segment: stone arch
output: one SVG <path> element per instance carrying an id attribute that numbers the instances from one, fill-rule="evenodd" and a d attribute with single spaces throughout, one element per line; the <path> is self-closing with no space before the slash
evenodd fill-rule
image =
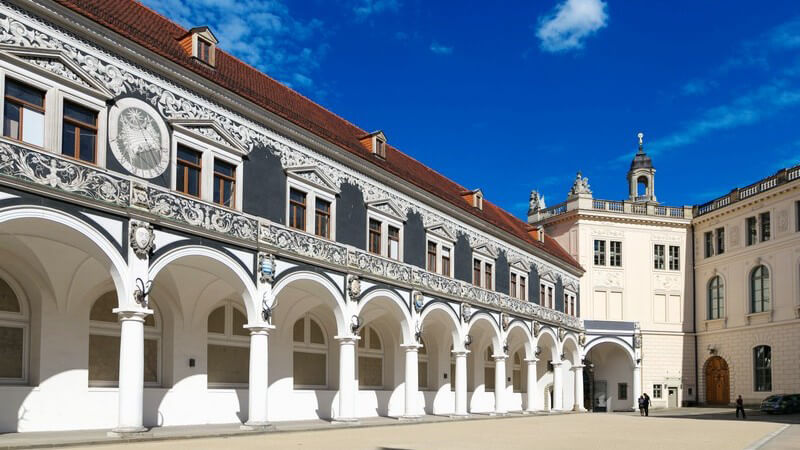
<path id="1" fill-rule="evenodd" d="M 451 332 L 455 350 L 459 351 L 464 349 L 464 341 L 462 331 L 461 323 L 459 317 L 450 305 L 439 301 L 426 303 L 421 312 L 419 318 L 420 324 L 424 326 L 425 320 L 426 318 L 437 311 L 441 311 L 441 313 L 449 318 L 452 324 Z"/>
<path id="2" fill-rule="evenodd" d="M 385 288 L 378 288 L 369 291 L 361 296 L 359 301 L 357 313 L 359 315 L 366 310 L 368 305 L 377 303 L 382 303 L 390 305 L 390 310 L 399 313 L 403 344 L 408 345 L 417 343 L 414 337 L 414 324 L 406 303 L 395 291 Z"/>
<path id="3" fill-rule="evenodd" d="M 279 296 L 285 289 L 296 284 L 307 282 L 319 288 L 328 295 L 319 297 L 325 302 L 330 303 L 331 309 L 334 315 L 336 323 L 336 332 L 340 335 L 346 335 L 350 333 L 348 322 L 349 317 L 346 316 L 347 307 L 341 291 L 330 278 L 314 271 L 304 269 L 300 269 L 280 277 L 273 286 L 272 291 L 273 302 L 278 302 L 278 304 L 273 306 L 286 308 L 286 305 L 280 305 Z"/>
<path id="4" fill-rule="evenodd" d="M 580 364 L 582 358 L 582 354 L 580 346 L 576 337 L 572 333 L 568 333 L 565 337 L 561 343 L 561 354 L 567 355 L 567 351 L 571 352 L 569 359 L 573 366 Z"/>
<path id="5" fill-rule="evenodd" d="M 489 312 L 481 311 L 480 312 L 474 313 L 466 327 L 465 331 L 465 335 L 469 334 L 470 332 L 477 323 L 483 322 L 487 322 L 492 332 L 490 337 L 494 351 L 498 354 L 502 352 L 503 345 L 502 334 L 501 330 L 493 316 Z"/>
<path id="6" fill-rule="evenodd" d="M 593 348 L 604 343 L 612 343 L 622 348 L 628 356 L 632 365 L 636 366 L 636 358 L 634 350 L 630 345 L 630 344 L 619 338 L 614 336 L 606 336 L 602 337 L 596 338 L 586 344 L 583 354 L 587 356 Z"/>
<path id="7" fill-rule="evenodd" d="M 526 358 L 533 358 L 535 351 L 534 339 L 528 327 L 520 320 L 513 320 L 509 325 L 506 331 L 506 338 L 510 341 L 513 337 L 521 335 L 523 336 L 523 347 L 525 351 Z M 511 342 L 509 342 L 509 346 L 511 346 Z"/>

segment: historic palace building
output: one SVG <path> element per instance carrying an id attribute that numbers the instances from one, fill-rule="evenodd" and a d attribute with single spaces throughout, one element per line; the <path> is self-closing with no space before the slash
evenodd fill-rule
<path id="1" fill-rule="evenodd" d="M 473 413 L 582 409 L 586 333 L 579 317 L 582 283 L 591 318 L 625 321 L 642 312 L 627 302 L 631 280 L 614 276 L 613 266 L 603 267 L 607 281 L 600 281 L 600 269 L 563 249 L 555 238 L 497 208 L 479 190 L 461 187 L 390 146 L 384 133 L 363 131 L 219 49 L 213 31 L 205 27 L 186 30 L 132 0 L 10 0 L 0 4 L 0 94 L 3 130 L 0 139 L 0 432 L 105 428 L 124 434 L 155 426 L 238 422 L 255 429 L 276 421 L 324 418 L 345 423 L 376 415 L 413 419 L 425 414 L 464 416 Z M 684 319 L 673 317 L 673 295 L 683 302 L 683 279 L 666 252 L 652 276 L 654 292 L 663 292 L 659 314 L 641 328 L 669 345 Z M 680 248 L 679 268 L 686 266 L 685 216 L 650 214 L 650 203 L 636 226 L 664 229 L 651 235 L 666 248 Z M 575 239 L 587 240 L 595 228 L 609 246 L 618 238 L 599 225 L 581 225 Z M 643 348 L 621 353 L 639 368 L 638 357 L 648 361 L 648 334 Z M 672 373 L 660 369 L 661 361 L 645 379 L 663 380 L 665 398 Z M 731 305 L 727 331 L 741 323 Z M 600 338 L 588 357 L 599 354 L 608 338 Z M 620 237 L 629 252 L 640 237 Z M 720 273 L 727 275 L 740 263 L 727 260 Z M 615 286 L 629 289 L 617 304 Z M 576 257 L 593 272 L 586 279 Z M 764 258 L 762 263 L 776 269 L 780 263 Z M 607 287 L 605 300 L 595 291 Z"/>
<path id="2" fill-rule="evenodd" d="M 654 408 L 698 404 L 728 405 L 740 394 L 747 404 L 755 404 L 772 394 L 800 392 L 800 284 L 800 165 L 790 168 L 702 205 L 691 207 L 671 207 L 658 204 L 654 190 L 655 169 L 639 135 L 639 151 L 634 157 L 626 178 L 630 195 L 624 202 L 594 199 L 587 180 L 579 172 L 565 202 L 547 208 L 537 191 L 531 193 L 529 223 L 542 227 L 576 259 L 586 271 L 580 282 L 583 295 L 579 316 L 584 319 L 586 342 L 584 349 L 585 406 L 595 411 L 631 409 L 642 392 L 649 393 Z"/>

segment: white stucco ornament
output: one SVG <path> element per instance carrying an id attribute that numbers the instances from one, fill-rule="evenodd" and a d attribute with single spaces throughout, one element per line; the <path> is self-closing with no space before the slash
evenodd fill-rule
<path id="1" fill-rule="evenodd" d="M 126 170 L 137 176 L 150 179 L 159 176 L 166 170 L 170 159 L 169 136 L 166 125 L 157 112 L 145 102 L 134 98 L 122 98 L 109 110 L 109 140 L 112 151 L 115 157 Z"/>
<path id="2" fill-rule="evenodd" d="M 144 258 L 151 252 L 154 247 L 154 241 L 155 237 L 152 225 L 142 222 L 132 221 L 130 225 L 130 232 L 129 237 L 130 245 L 136 255 L 140 258 Z"/>

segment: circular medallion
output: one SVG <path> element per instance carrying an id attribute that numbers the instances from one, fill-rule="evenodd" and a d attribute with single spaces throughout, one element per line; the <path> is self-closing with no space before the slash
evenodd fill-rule
<path id="1" fill-rule="evenodd" d="M 109 140 L 113 154 L 123 167 L 134 175 L 144 178 L 153 178 L 163 174 L 169 163 L 170 156 L 169 137 L 165 123 L 157 112 L 148 104 L 140 100 L 132 98 L 125 98 L 118 101 L 109 112 Z"/>
<path id="2" fill-rule="evenodd" d="M 150 231 L 145 227 L 136 227 L 134 234 L 134 238 L 136 243 L 139 248 L 146 248 L 150 245 L 151 235 Z"/>

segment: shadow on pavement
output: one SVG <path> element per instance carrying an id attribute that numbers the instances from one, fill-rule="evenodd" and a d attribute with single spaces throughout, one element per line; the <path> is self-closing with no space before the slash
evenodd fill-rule
<path id="1" fill-rule="evenodd" d="M 737 419 L 734 408 L 715 408 L 694 407 L 686 408 L 655 410 L 650 410 L 650 417 L 707 420 L 724 420 L 743 421 L 742 417 Z M 800 414 L 796 413 L 790 414 L 770 414 L 764 413 L 756 409 L 746 409 L 747 421 L 754 421 L 787 424 L 800 424 Z M 633 413 L 614 413 L 620 414 L 640 416 L 638 412 Z M 648 416 L 641 419 L 646 420 Z"/>

